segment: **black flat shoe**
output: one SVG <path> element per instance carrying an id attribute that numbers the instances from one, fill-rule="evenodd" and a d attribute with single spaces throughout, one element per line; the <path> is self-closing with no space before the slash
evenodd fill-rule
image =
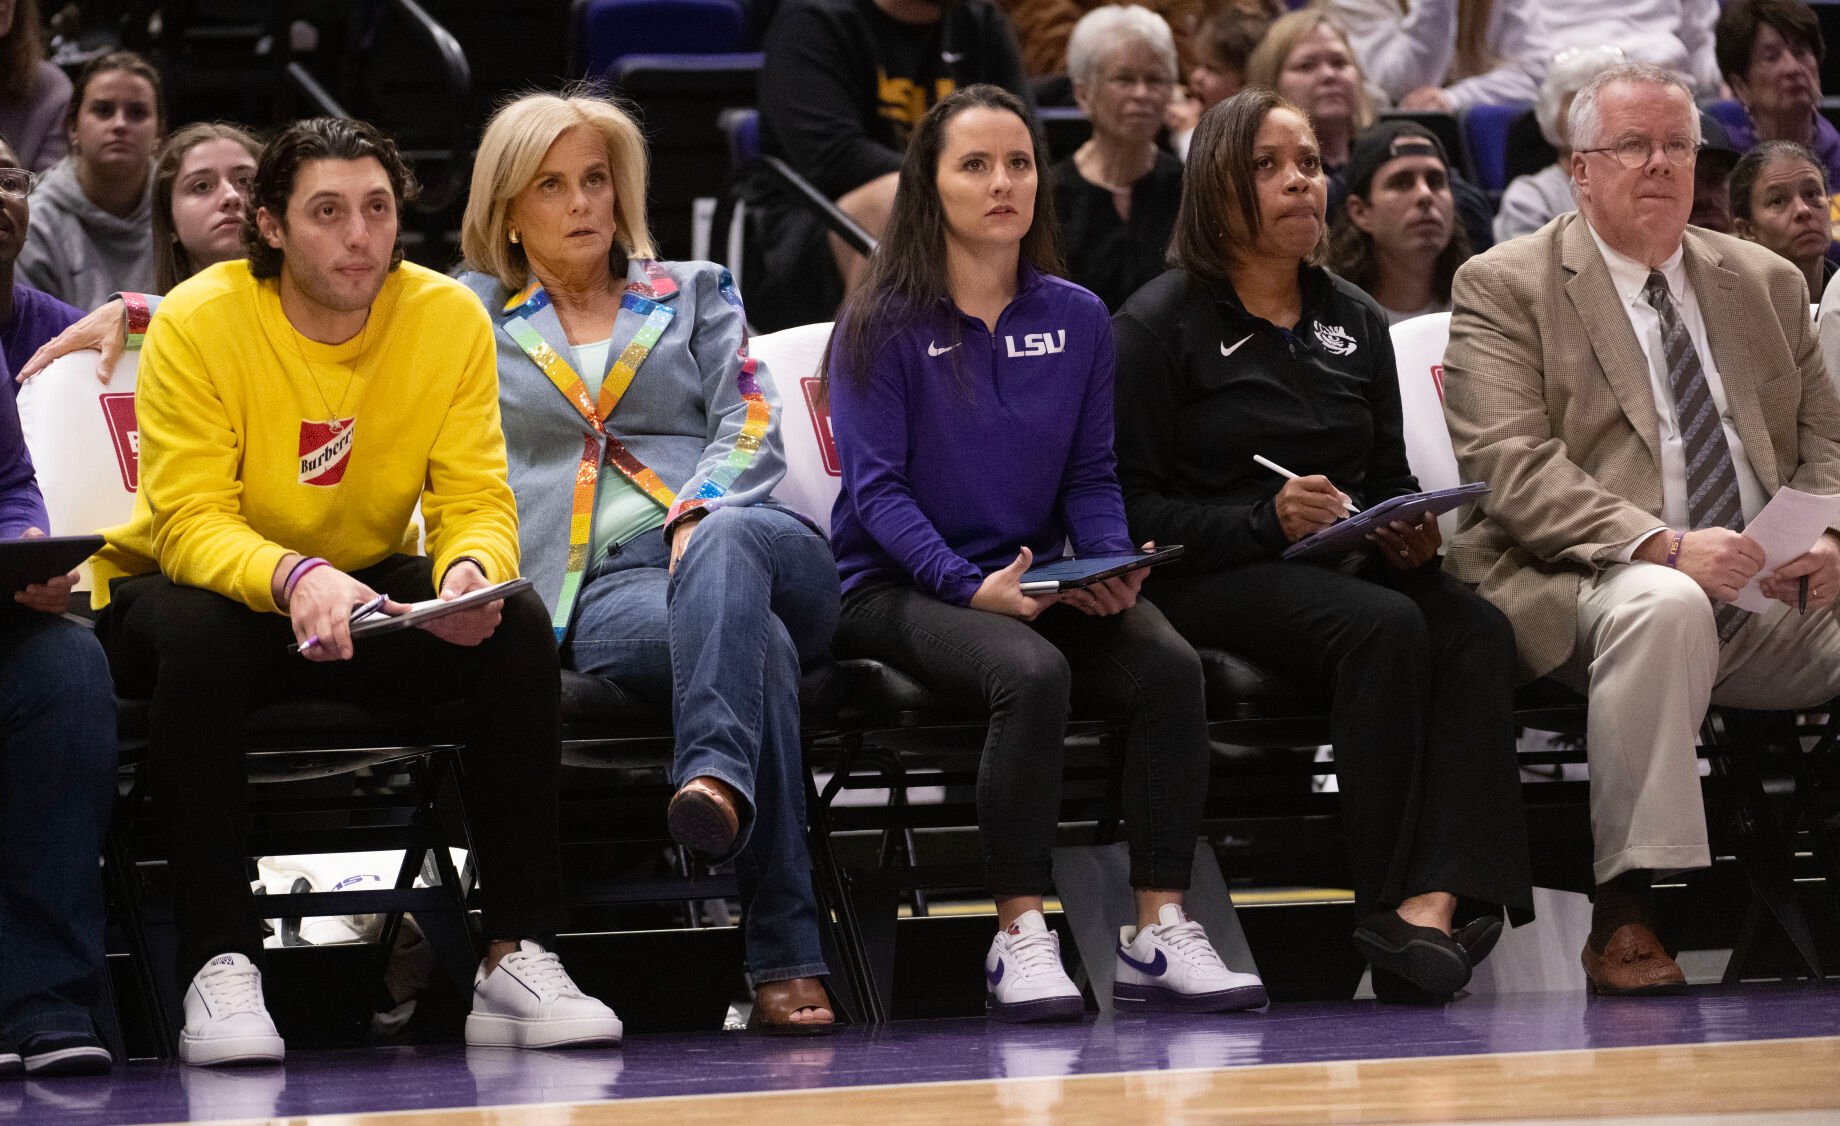
<path id="1" fill-rule="evenodd" d="M 1382 911 L 1361 919 L 1352 936 L 1357 950 L 1376 971 L 1385 970 L 1433 996 L 1449 996 L 1461 989 L 1470 979 L 1472 967 L 1469 956 L 1455 939 L 1436 929 L 1410 924 L 1394 911 Z"/>
<path id="2" fill-rule="evenodd" d="M 1462 947 L 1469 960 L 1472 968 L 1480 964 L 1495 947 L 1504 930 L 1502 918 L 1496 915 L 1483 915 L 1455 929 L 1452 936 L 1458 945 Z"/>
<path id="3" fill-rule="evenodd" d="M 1371 983 L 1376 1000 L 1387 1003 L 1426 1006 L 1438 1006 L 1449 1003 L 1455 999 L 1455 994 L 1435 994 L 1423 989 L 1404 978 L 1378 967 L 1371 967 Z"/>

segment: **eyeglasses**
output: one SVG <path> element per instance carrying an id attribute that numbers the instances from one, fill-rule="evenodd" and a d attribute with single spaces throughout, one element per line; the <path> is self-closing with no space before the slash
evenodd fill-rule
<path id="1" fill-rule="evenodd" d="M 0 196 L 17 200 L 26 198 L 35 187 L 39 179 L 37 175 L 29 170 L 17 168 L 0 169 Z"/>
<path id="2" fill-rule="evenodd" d="M 1657 147 L 1672 165 L 1683 167 L 1693 163 L 1701 146 L 1690 139 L 1677 137 L 1657 142 L 1645 137 L 1632 136 L 1621 139 L 1614 146 L 1576 150 L 1581 153 L 1610 153 L 1626 169 L 1635 170 L 1647 165 Z"/>
<path id="3" fill-rule="evenodd" d="M 1173 88 L 1173 80 L 1164 74 L 1137 74 L 1125 72 L 1107 76 L 1105 81 L 1120 92 L 1127 93 L 1133 91 L 1141 84 L 1153 93 L 1164 91 Z"/>

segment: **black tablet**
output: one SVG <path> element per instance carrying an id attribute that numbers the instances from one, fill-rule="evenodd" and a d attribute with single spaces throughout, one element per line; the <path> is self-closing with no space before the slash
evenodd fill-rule
<path id="1" fill-rule="evenodd" d="M 1149 551 L 1070 557 L 1035 566 L 1023 574 L 1020 588 L 1024 594 L 1036 595 L 1058 593 L 1085 587 L 1128 572 L 1165 563 L 1179 557 L 1183 551 L 1182 545 L 1168 545 Z"/>
<path id="2" fill-rule="evenodd" d="M 41 583 L 66 575 L 103 546 L 104 536 L 91 535 L 59 536 L 0 541 L 0 594 L 10 595 L 22 591 L 29 585 Z"/>

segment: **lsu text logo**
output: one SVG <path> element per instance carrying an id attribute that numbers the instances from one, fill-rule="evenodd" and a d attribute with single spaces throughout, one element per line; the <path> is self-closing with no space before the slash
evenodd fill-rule
<path id="1" fill-rule="evenodd" d="M 1062 353 L 1065 345 L 1065 329 L 1051 333 L 1031 333 L 1024 336 L 1022 346 L 1019 350 L 1015 337 L 1006 335 L 1005 339 L 1008 357 L 1030 357 Z"/>
<path id="2" fill-rule="evenodd" d="M 99 402 L 111 435 L 114 449 L 125 489 L 131 493 L 138 489 L 138 469 L 139 439 L 133 393 L 100 394 Z"/>
<path id="3" fill-rule="evenodd" d="M 306 421 L 301 422 L 299 445 L 299 468 L 298 479 L 301 484 L 316 486 L 334 486 L 341 482 L 349 460 L 355 433 L 355 419 L 342 419 L 331 423 Z"/>

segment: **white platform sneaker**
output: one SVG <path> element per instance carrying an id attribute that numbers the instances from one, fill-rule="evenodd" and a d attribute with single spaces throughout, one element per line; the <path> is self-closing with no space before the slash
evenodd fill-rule
<path id="1" fill-rule="evenodd" d="M 475 979 L 472 1010 L 466 1021 L 465 1041 L 470 1046 L 488 1047 L 547 1048 L 619 1044 L 624 1027 L 610 1007 L 582 992 L 569 976 L 556 955 L 526 938 L 516 951 L 503 957 L 489 976 L 482 965 Z"/>
<path id="2" fill-rule="evenodd" d="M 987 986 L 987 1014 L 993 1019 L 1009 1022 L 1022 1022 L 1075 1019 L 1082 1015 L 1085 1007 L 1080 993 L 1061 964 L 1058 934 L 1049 929 L 1040 911 L 1030 910 L 1019 917 L 1011 926 L 995 935 L 984 963 Z"/>
<path id="3" fill-rule="evenodd" d="M 1188 918 L 1180 905 L 1166 904 L 1159 910 L 1159 923 L 1141 928 L 1124 926 L 1120 931 L 1112 999 L 1121 1011 L 1210 1012 L 1264 1007 L 1268 995 L 1258 975 L 1229 970 L 1212 946 L 1200 924 Z"/>
<path id="4" fill-rule="evenodd" d="M 283 1061 L 285 1046 L 265 1006 L 260 970 L 244 955 L 231 953 L 212 958 L 194 977 L 184 997 L 185 1023 L 180 1035 L 180 1058 L 184 1063 L 197 1066 L 276 1063 Z"/>

